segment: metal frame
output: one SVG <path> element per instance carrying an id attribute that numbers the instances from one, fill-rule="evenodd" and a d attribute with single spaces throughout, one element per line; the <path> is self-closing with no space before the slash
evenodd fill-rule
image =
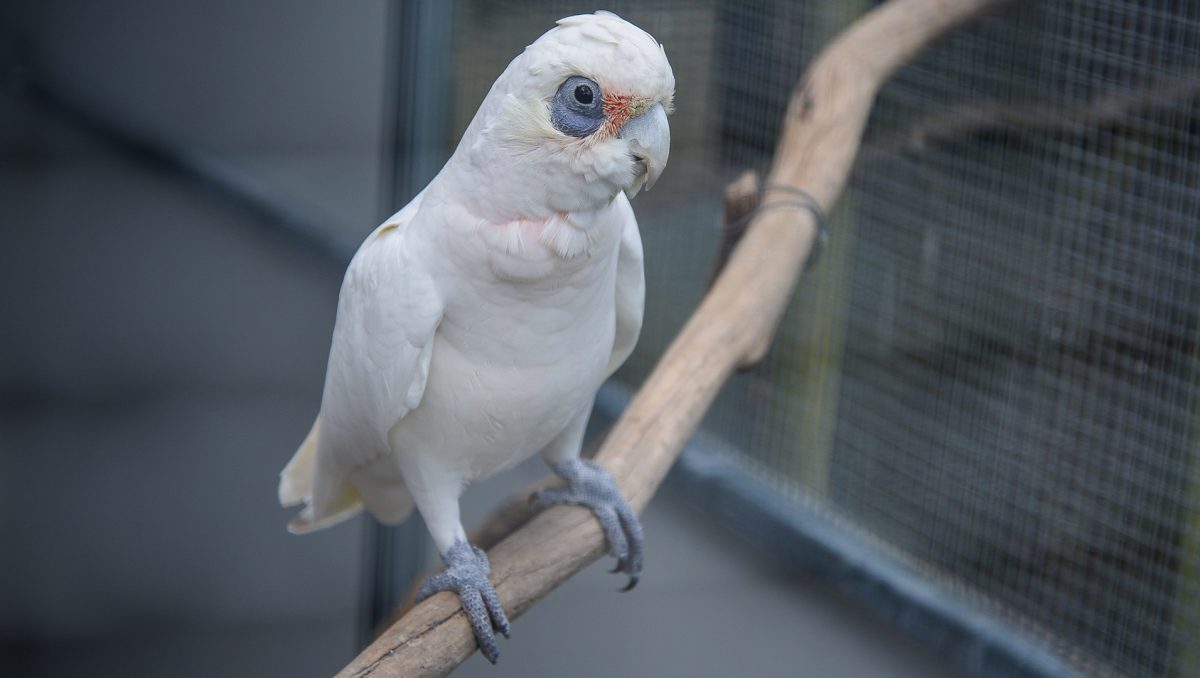
<path id="1" fill-rule="evenodd" d="M 389 4 L 385 105 L 389 107 L 384 116 L 389 152 L 383 156 L 381 214 L 388 216 L 411 200 L 433 178 L 447 160 L 453 129 L 448 115 L 453 103 L 452 72 L 453 1 L 445 0 L 399 0 Z M 393 528 L 368 519 L 364 529 L 364 582 L 360 604 L 360 645 L 366 645 L 403 600 L 414 579 L 423 571 L 430 543 L 422 522 L 411 520 Z"/>

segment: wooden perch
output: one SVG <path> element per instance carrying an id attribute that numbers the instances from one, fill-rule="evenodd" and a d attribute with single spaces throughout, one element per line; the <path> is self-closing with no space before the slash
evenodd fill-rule
<path id="1" fill-rule="evenodd" d="M 817 232 L 812 214 L 803 208 L 760 209 L 727 266 L 609 434 L 595 458 L 612 472 L 621 489 L 639 512 L 647 504 L 723 384 L 734 370 L 763 357 Z M 882 83 L 927 44 L 953 26 L 976 15 L 1000 0 L 893 0 L 865 15 L 827 47 L 812 65 L 792 96 L 767 186 L 778 184 L 804 190 L 827 212 L 841 192 L 852 164 L 874 96 Z M 510 619 L 518 618 L 536 601 L 605 552 L 601 528 L 586 508 L 560 506 L 541 512 L 489 550 L 493 582 Z M 448 673 L 477 649 L 474 636 L 454 593 L 439 593 L 412 608 L 344 669 L 340 676 L 440 676 Z M 795 195 L 767 188 L 762 204 L 793 199 Z"/>

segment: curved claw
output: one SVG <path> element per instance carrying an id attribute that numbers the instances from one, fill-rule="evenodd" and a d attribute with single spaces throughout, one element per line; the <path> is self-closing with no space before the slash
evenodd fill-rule
<path id="1" fill-rule="evenodd" d="M 497 630 L 507 638 L 510 634 L 510 626 L 494 588 L 488 580 L 490 565 L 484 552 L 461 541 L 454 544 L 443 557 L 449 568 L 444 572 L 429 577 L 422 586 L 416 598 L 417 603 L 440 591 L 454 591 L 459 597 L 462 608 L 468 617 L 481 652 L 490 662 L 495 663 L 499 656 L 494 630 Z"/>
<path id="2" fill-rule="evenodd" d="M 510 625 L 499 601 L 498 595 L 493 587 L 489 586 L 480 592 L 482 600 L 487 609 L 489 616 L 495 627 L 505 638 L 510 638 Z"/>
<path id="3" fill-rule="evenodd" d="M 617 511 L 617 515 L 621 522 L 629 548 L 626 560 L 626 570 L 634 579 L 629 588 L 636 586 L 636 580 L 642 571 L 644 538 L 641 524 L 629 503 L 623 500 Z"/>

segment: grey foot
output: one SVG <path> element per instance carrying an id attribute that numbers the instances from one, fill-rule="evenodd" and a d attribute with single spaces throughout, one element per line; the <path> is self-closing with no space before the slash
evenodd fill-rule
<path id="1" fill-rule="evenodd" d="M 617 567 L 611 571 L 629 574 L 630 582 L 622 591 L 628 591 L 638 584 L 643 564 L 643 532 L 639 519 L 629 503 L 617 487 L 613 478 L 607 470 L 589 460 L 577 459 L 553 466 L 555 472 L 567 481 L 567 488 L 551 488 L 537 492 L 531 498 L 531 503 L 538 508 L 559 504 L 570 504 L 590 508 L 600 522 L 606 537 L 610 555 L 617 559 Z"/>
<path id="2" fill-rule="evenodd" d="M 417 603 L 440 591 L 453 591 L 458 594 L 463 609 L 469 619 L 481 651 L 490 662 L 496 663 L 499 652 L 493 628 L 509 638 L 509 624 L 494 588 L 488 579 L 490 565 L 485 553 L 463 541 L 457 541 L 443 558 L 448 567 L 447 571 L 428 577 L 417 594 Z"/>

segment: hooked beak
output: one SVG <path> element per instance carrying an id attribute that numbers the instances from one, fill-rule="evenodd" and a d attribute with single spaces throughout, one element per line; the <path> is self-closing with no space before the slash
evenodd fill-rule
<path id="1" fill-rule="evenodd" d="M 656 104 L 648 110 L 627 122 L 617 134 L 618 138 L 628 139 L 629 151 L 635 162 L 635 180 L 625 191 L 629 198 L 636 196 L 643 186 L 649 191 L 663 171 L 668 160 L 670 145 L 670 133 L 665 108 L 660 104 Z"/>

